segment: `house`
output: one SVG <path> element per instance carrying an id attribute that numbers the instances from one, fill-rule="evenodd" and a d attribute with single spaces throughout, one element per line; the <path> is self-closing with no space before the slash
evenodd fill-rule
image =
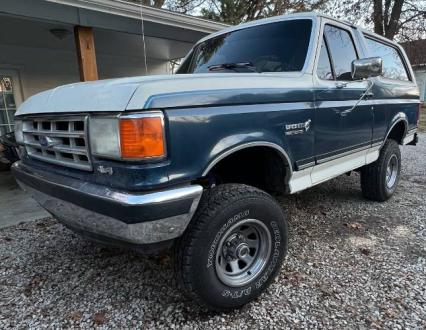
<path id="1" fill-rule="evenodd" d="M 401 44 L 404 48 L 409 58 L 415 74 L 417 83 L 419 87 L 421 100 L 424 102 L 426 101 L 426 39 L 422 39 L 424 40 L 419 40 L 408 42 Z"/>
<path id="2" fill-rule="evenodd" d="M 162 74 L 170 72 L 170 61 L 185 56 L 195 42 L 206 35 L 226 27 L 226 25 L 169 11 L 116 0 L 1 0 L 0 5 L 0 135 L 12 130 L 14 110 L 23 100 L 41 91 L 65 84 L 79 81 L 151 74 Z M 147 61 L 145 67 L 143 38 L 141 34 L 144 27 Z"/>

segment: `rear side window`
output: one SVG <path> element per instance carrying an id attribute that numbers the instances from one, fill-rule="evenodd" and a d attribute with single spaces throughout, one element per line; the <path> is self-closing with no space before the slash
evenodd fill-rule
<path id="1" fill-rule="evenodd" d="M 405 81 L 409 81 L 409 77 L 403 61 L 398 50 L 391 46 L 375 40 L 366 37 L 366 42 L 369 52 L 371 56 L 380 57 L 383 59 L 383 77 L 391 79 Z"/>
<path id="2" fill-rule="evenodd" d="M 356 50 L 350 33 L 346 30 L 333 26 L 327 24 L 324 28 L 324 35 L 326 39 L 330 52 L 336 78 L 336 80 L 352 80 L 351 73 L 351 69 L 352 61 L 358 58 Z"/>

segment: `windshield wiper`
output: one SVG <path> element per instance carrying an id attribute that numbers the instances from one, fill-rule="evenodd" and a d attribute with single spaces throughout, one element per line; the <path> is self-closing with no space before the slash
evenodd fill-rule
<path id="1" fill-rule="evenodd" d="M 231 70 L 237 72 L 242 72 L 237 70 L 241 68 L 246 69 L 247 69 L 253 72 L 259 72 L 253 64 L 249 62 L 240 62 L 236 63 L 226 63 L 214 65 L 209 66 L 208 69 L 210 71 L 216 71 L 220 70 L 225 69 Z"/>

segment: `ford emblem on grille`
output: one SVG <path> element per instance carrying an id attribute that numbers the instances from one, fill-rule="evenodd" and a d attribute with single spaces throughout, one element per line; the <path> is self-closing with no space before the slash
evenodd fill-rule
<path id="1" fill-rule="evenodd" d="M 51 138 L 46 136 L 40 136 L 39 138 L 39 142 L 42 147 L 52 147 L 57 144 L 54 139 Z"/>

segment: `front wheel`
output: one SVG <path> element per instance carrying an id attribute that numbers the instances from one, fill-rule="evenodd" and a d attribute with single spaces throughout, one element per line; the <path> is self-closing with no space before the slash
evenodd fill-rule
<path id="1" fill-rule="evenodd" d="M 231 310 L 249 302 L 261 294 L 269 285 L 279 270 L 287 251 L 287 224 L 283 211 L 276 201 L 267 193 L 249 186 L 237 184 L 223 184 L 206 192 L 195 216 L 187 230 L 178 242 L 175 248 L 175 266 L 178 282 L 186 294 L 209 309 L 219 311 Z"/>
<path id="2" fill-rule="evenodd" d="M 400 178 L 401 162 L 401 156 L 398 144 L 396 141 L 390 139 L 386 141 L 380 152 L 378 160 L 371 164 L 364 166 L 361 170 L 361 186 L 364 197 L 368 199 L 382 202 L 387 200 L 392 196 L 396 189 Z"/>

